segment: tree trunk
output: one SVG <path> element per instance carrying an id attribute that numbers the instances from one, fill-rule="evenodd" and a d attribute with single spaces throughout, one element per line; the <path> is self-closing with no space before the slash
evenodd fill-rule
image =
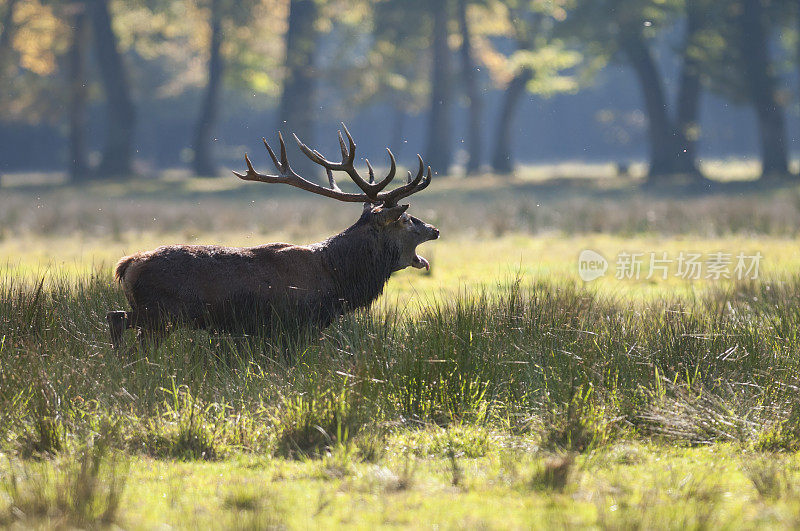
<path id="1" fill-rule="evenodd" d="M 664 177 L 683 172 L 678 163 L 679 159 L 675 131 L 667 112 L 667 102 L 661 78 L 650 50 L 639 29 L 628 28 L 621 36 L 620 44 L 623 52 L 636 74 L 644 100 L 648 124 L 648 138 L 650 146 L 650 156 L 648 176 L 648 182 L 652 183 L 660 181 Z"/>
<path id="2" fill-rule="evenodd" d="M 494 172 L 500 174 L 511 174 L 514 168 L 511 151 L 512 128 L 516 110 L 519 103 L 533 74 L 530 69 L 524 69 L 514 77 L 506 88 L 504 94 L 496 130 L 494 151 L 492 158 L 492 167 Z"/>
<path id="3" fill-rule="evenodd" d="M 16 29 L 13 19 L 17 0 L 8 0 L 5 11 L 2 15 L 2 28 L 0 28 L 0 79 L 4 78 L 6 73 L 11 71 L 8 67 L 12 51 L 14 34 Z M 0 92 L 0 104 L 2 104 L 6 98 L 6 95 Z M 0 121 L 3 121 L 1 116 Z"/>
<path id="4" fill-rule="evenodd" d="M 448 172 L 452 159 L 451 136 L 452 132 L 450 110 L 451 81 L 450 76 L 450 50 L 448 44 L 448 30 L 447 25 L 449 18 L 447 0 L 431 0 L 430 4 L 434 21 L 433 30 L 433 47 L 431 101 L 429 117 L 427 148 L 425 154 L 425 159 L 434 170 L 443 174 Z"/>
<path id="5" fill-rule="evenodd" d="M 467 0 L 458 0 L 458 18 L 462 40 L 460 51 L 465 94 L 467 101 L 468 112 L 467 141 L 467 157 L 465 169 L 467 175 L 473 175 L 479 171 L 481 163 L 481 127 L 482 103 L 479 92 L 476 68 L 472 52 L 471 36 L 467 18 Z"/>
<path id="6" fill-rule="evenodd" d="M 785 139 L 785 129 L 784 116 L 776 97 L 775 80 L 769 61 L 768 39 L 766 33 L 763 8 L 760 0 L 743 0 L 742 7 L 739 17 L 739 47 L 743 63 L 743 71 L 750 99 L 756 113 L 760 135 L 762 163 L 762 177 L 785 177 L 788 173 L 788 163 Z"/>
<path id="7" fill-rule="evenodd" d="M 676 128 L 678 155 L 678 165 L 683 172 L 698 178 L 702 177 L 696 162 L 696 147 L 699 134 L 699 108 L 701 92 L 700 70 L 702 66 L 692 52 L 692 47 L 696 45 L 698 35 L 702 28 L 703 22 L 703 13 L 694 2 L 688 2 L 687 7 L 685 43 L 682 52 L 682 61 L 676 107 Z"/>
<path id="8" fill-rule="evenodd" d="M 69 100 L 68 118 L 69 124 L 69 173 L 71 181 L 76 183 L 86 181 L 90 176 L 90 170 L 88 161 L 86 136 L 87 130 L 87 103 L 88 99 L 87 80 L 87 52 L 90 34 L 88 16 L 85 3 L 81 2 L 76 4 L 78 11 L 73 17 L 72 41 L 68 53 L 67 61 Z"/>
<path id="9" fill-rule="evenodd" d="M 106 98 L 107 120 L 106 142 L 97 172 L 101 178 L 129 176 L 132 172 L 133 144 L 136 118 L 127 75 L 119 49 L 117 38 L 113 30 L 107 0 L 89 0 L 96 56 Z"/>
<path id="10" fill-rule="evenodd" d="M 313 144 L 313 135 L 314 115 L 316 111 L 314 62 L 316 54 L 316 33 L 314 27 L 318 14 L 318 9 L 314 0 L 291 0 L 286 42 L 285 76 L 279 107 L 278 116 L 279 120 L 278 127 L 284 134 L 295 132 L 304 143 Z M 292 164 L 302 175 L 311 175 L 319 172 L 319 168 L 303 155 L 294 159 Z"/>
<path id="11" fill-rule="evenodd" d="M 2 74 L 6 66 L 11 50 L 15 28 L 13 19 L 17 0 L 8 0 L 5 11 L 2 17 L 2 32 L 0 32 L 0 74 Z"/>
<path id="12" fill-rule="evenodd" d="M 213 176 L 217 174 L 217 169 L 213 155 L 212 133 L 217 120 L 219 105 L 219 97 L 222 81 L 223 62 L 220 51 L 222 38 L 222 25 L 221 0 L 211 0 L 211 38 L 209 51 L 208 74 L 208 80 L 193 140 L 193 170 L 196 175 L 205 176 Z"/>

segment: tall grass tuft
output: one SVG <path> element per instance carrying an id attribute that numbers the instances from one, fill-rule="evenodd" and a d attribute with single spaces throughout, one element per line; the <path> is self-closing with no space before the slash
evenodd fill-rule
<path id="1" fill-rule="evenodd" d="M 765 499 L 777 499 L 783 496 L 792 496 L 795 492 L 796 488 L 792 483 L 789 477 L 788 464 L 782 460 L 778 460 L 761 457 L 756 457 L 755 459 L 751 459 L 743 465 L 742 470 L 751 482 L 758 495 Z"/>
<path id="2" fill-rule="evenodd" d="M 129 446 L 133 450 L 157 457 L 165 457 L 186 460 L 215 460 L 223 456 L 225 452 L 220 431 L 225 429 L 224 407 L 217 404 L 206 405 L 185 386 L 175 387 L 163 391 L 167 395 L 160 415 L 147 419 L 132 437 Z"/>
<path id="3" fill-rule="evenodd" d="M 558 410 L 549 416 L 549 421 L 542 438 L 542 446 L 551 450 L 583 453 L 608 443 L 613 436 L 613 426 L 611 420 L 605 417 L 602 409 L 595 401 L 592 395 L 592 388 L 584 389 L 578 388 L 566 408 Z"/>
<path id="4" fill-rule="evenodd" d="M 346 379 L 339 378 L 338 385 L 329 386 L 317 381 L 302 392 L 292 392 L 281 400 L 273 416 L 273 423 L 276 433 L 276 450 L 279 455 L 294 457 L 320 455 L 335 448 L 348 445 L 358 433 L 367 424 L 367 418 L 359 396 L 349 386 Z"/>

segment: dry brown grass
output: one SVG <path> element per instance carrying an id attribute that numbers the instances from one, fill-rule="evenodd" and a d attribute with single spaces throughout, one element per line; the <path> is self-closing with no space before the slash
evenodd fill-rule
<path id="1" fill-rule="evenodd" d="M 634 182 L 617 179 L 504 179 L 494 176 L 472 178 L 436 178 L 430 190 L 413 199 L 413 213 L 449 233 L 497 236 L 510 232 L 583 234 L 588 233 L 691 235 L 706 237 L 734 234 L 761 234 L 777 236 L 795 236 L 800 225 L 800 191 L 795 187 L 762 190 L 758 188 L 725 188 L 721 193 L 697 195 L 686 191 L 649 192 L 640 190 Z M 27 235 L 81 235 L 119 240 L 127 233 L 183 233 L 189 240 L 194 234 L 237 231 L 258 234 L 280 234 L 293 241 L 309 241 L 326 236 L 349 225 L 360 213 L 360 207 L 331 202 L 287 187 L 243 184 L 233 179 L 200 180 L 170 173 L 160 178 L 121 184 L 96 184 L 80 188 L 65 186 L 7 187 L 0 196 L 0 239 Z"/>

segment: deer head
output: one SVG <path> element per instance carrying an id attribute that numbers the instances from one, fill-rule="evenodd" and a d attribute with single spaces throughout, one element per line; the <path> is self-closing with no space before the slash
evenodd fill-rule
<path id="1" fill-rule="evenodd" d="M 394 178 L 397 170 L 395 157 L 387 146 L 390 165 L 387 175 L 376 183 L 374 169 L 367 158 L 368 180 L 363 179 L 354 166 L 356 145 L 346 126 L 342 124 L 347 141 L 347 145 L 341 131 L 337 132 L 343 161 L 337 163 L 327 159 L 318 151 L 310 148 L 293 135 L 300 149 L 309 159 L 325 168 L 328 177 L 329 187 L 320 186 L 297 174 L 291 167 L 287 158 L 285 142 L 279 132 L 280 155 L 278 159 L 266 140 L 261 138 L 277 171 L 277 175 L 261 174 L 255 170 L 247 154 L 245 160 L 248 168 L 246 173 L 232 172 L 239 178 L 248 181 L 287 184 L 313 193 L 345 202 L 364 202 L 364 209 L 360 220 L 352 229 L 371 232 L 378 240 L 394 249 L 397 257 L 391 271 L 395 271 L 410 267 L 430 269 L 428 261 L 416 253 L 416 248 L 419 244 L 438 238 L 440 232 L 435 227 L 407 214 L 408 204 L 398 205 L 399 201 L 426 188 L 430 184 L 432 173 L 430 166 L 426 168 L 421 156 L 417 155 L 419 165 L 415 176 L 409 171 L 405 184 L 390 191 L 384 191 Z M 362 193 L 347 193 L 338 188 L 333 171 L 345 172 L 359 188 Z"/>

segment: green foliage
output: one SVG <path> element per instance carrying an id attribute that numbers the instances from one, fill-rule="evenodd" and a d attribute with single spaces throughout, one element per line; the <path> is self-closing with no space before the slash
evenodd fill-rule
<path id="1" fill-rule="evenodd" d="M 523 72 L 529 72 L 531 77 L 526 86 L 529 92 L 547 97 L 561 93 L 575 93 L 585 80 L 591 77 L 591 65 L 583 63 L 584 55 L 579 47 L 568 44 L 556 34 L 573 2 L 569 0 L 549 2 L 523 0 L 514 2 L 487 2 L 485 6 L 476 6 L 475 10 L 482 16 L 476 16 L 476 30 L 483 39 L 479 47 L 479 52 L 498 84 L 505 84 L 513 77 Z M 493 49 L 492 38 L 504 37 L 513 39 L 517 49 L 506 56 Z"/>
<path id="2" fill-rule="evenodd" d="M 385 422 L 509 427 L 520 432 L 544 429 L 546 446 L 584 452 L 607 443 L 624 423 L 667 439 L 693 442 L 753 440 L 761 418 L 775 427 L 761 436 L 763 447 L 793 446 L 795 415 L 781 412 L 794 380 L 798 278 L 770 285 L 741 285 L 732 291 L 716 290 L 694 303 L 649 301 L 646 311 L 632 312 L 621 303 L 567 284 L 512 285 L 491 294 L 465 294 L 447 301 L 432 301 L 414 318 L 364 313 L 349 316 L 303 347 L 295 366 L 288 369 L 280 360 L 293 345 L 242 348 L 239 342 L 211 341 L 205 333 L 184 331 L 174 335 L 162 348 L 139 360 L 123 361 L 108 346 L 102 314 L 122 302 L 106 277 L 98 277 L 77 282 L 6 286 L 2 302 L 9 310 L 0 321 L 3 336 L 0 404 L 13 437 L 32 454 L 62 452 L 67 440 L 97 414 L 126 419 L 121 425 L 126 446 L 149 455 L 187 459 L 217 459 L 234 448 L 265 453 L 276 447 L 281 454 L 314 454 L 355 441 L 362 430 L 380 432 Z M 482 455 L 484 432 L 456 444 L 465 455 Z M 721 361 L 718 354 L 733 349 L 749 354 Z M 733 395 L 729 390 L 732 382 L 747 386 Z M 29 315 L 36 315 L 37 328 L 30 328 Z M 365 455 L 378 451 L 365 442 Z M 428 451 L 441 456 L 441 443 Z"/>
<path id="3" fill-rule="evenodd" d="M 622 61 L 621 50 L 626 39 L 633 35 L 644 42 L 649 42 L 661 32 L 670 28 L 684 15 L 685 2 L 681 0 L 649 0 L 645 1 L 625 0 L 575 0 L 567 6 L 568 14 L 555 30 L 556 35 L 582 51 L 584 58 L 584 66 L 579 80 L 587 84 L 592 82 L 596 73 L 610 61 Z M 699 44 L 694 42 L 694 50 Z"/>
<path id="4" fill-rule="evenodd" d="M 717 2 L 705 0 L 699 4 L 705 23 L 696 41 L 688 52 L 703 65 L 703 80 L 711 90 L 734 102 L 743 103 L 749 102 L 751 97 L 746 76 L 742 46 L 751 46 L 755 44 L 748 42 L 742 43 L 740 24 L 737 18 L 743 8 L 741 0 L 728 0 Z M 762 1 L 765 28 L 769 35 L 771 28 L 779 27 L 795 17 L 795 6 L 783 1 Z M 777 64 L 767 65 L 768 71 L 774 76 L 778 73 Z M 781 101 L 789 96 L 782 95 Z"/>
<path id="5" fill-rule="evenodd" d="M 0 314 L 0 400 L 5 436 L 0 449 L 41 459 L 16 461 L 16 484 L 0 502 L 4 523 L 70 522 L 74 526 L 100 525 L 104 518 L 120 522 L 119 512 L 136 515 L 147 496 L 183 501 L 158 501 L 145 520 L 198 503 L 220 512 L 218 524 L 284 525 L 310 512 L 293 510 L 300 501 L 325 523 L 342 509 L 337 492 L 347 491 L 360 500 L 388 496 L 410 503 L 393 516 L 427 511 L 447 497 L 475 497 L 462 505 L 476 512 L 488 499 L 557 501 L 575 509 L 574 522 L 654 522 L 679 507 L 685 522 L 727 521 L 736 514 L 723 494 L 751 484 L 766 506 L 787 504 L 797 472 L 774 455 L 742 467 L 741 448 L 793 451 L 796 447 L 796 398 L 799 278 L 717 287 L 691 300 L 631 300 L 606 297 L 565 282 L 513 283 L 491 292 L 469 293 L 427 302 L 413 317 L 388 310 L 349 315 L 304 346 L 293 367 L 277 361 L 285 347 L 251 345 L 243 352 L 235 341 L 212 340 L 205 332 L 178 332 L 156 352 L 142 352 L 140 358 L 122 359 L 108 347 L 102 315 L 123 302 L 107 276 L 2 286 L 1 305 L 14 311 Z M 117 448 L 138 455 L 134 498 L 122 498 L 121 461 Z M 80 443 L 93 433 L 108 433 L 100 461 Z M 736 464 L 723 474 L 712 468 L 722 458 Z M 710 449 L 679 449 L 686 442 L 715 445 Z M 599 500 L 585 515 L 578 499 Z M 23 320 L 36 314 L 37 330 Z M 528 521 L 509 508 L 515 522 Z M 282 460 L 283 455 L 318 459 Z M 742 356 L 719 355 L 735 348 Z M 280 489 L 268 483 L 281 478 Z"/>
<path id="6" fill-rule="evenodd" d="M 327 67 L 329 76 L 342 91 L 342 97 L 356 105 L 367 105 L 379 102 L 388 102 L 401 112 L 418 113 L 425 106 L 429 89 L 429 56 L 431 25 L 428 3 L 416 0 L 410 1 L 389 0 L 380 2 L 361 2 L 348 4 L 349 9 L 339 11 L 332 19 L 336 24 L 339 35 L 334 41 L 337 48 L 335 63 Z M 369 29 L 369 44 L 365 52 L 363 31 Z"/>
<path id="7" fill-rule="evenodd" d="M 527 86 L 528 92 L 545 96 L 550 96 L 561 93 L 574 93 L 579 89 L 580 83 L 577 76 L 563 73 L 581 64 L 582 56 L 579 52 L 568 49 L 559 41 L 549 45 L 545 44 L 533 50 L 521 50 L 514 53 L 509 59 L 513 66 L 514 70 L 527 69 L 532 71 L 533 75 Z"/>
<path id="8" fill-rule="evenodd" d="M 110 349 L 103 315 L 125 302 L 106 272 L 90 275 L 0 282 L 0 449 L 22 467 L 48 474 L 76 454 L 87 434 L 100 432 L 104 423 L 117 427 L 109 449 L 123 449 L 136 462 L 115 519 L 121 527 L 186 521 L 223 526 L 359 525 L 363 521 L 412 525 L 436 514 L 452 525 L 496 522 L 499 506 L 509 527 L 532 523 L 653 527 L 671 516 L 690 525 L 751 522 L 755 511 L 769 523 L 791 521 L 789 505 L 797 475 L 787 455 L 766 455 L 764 467 L 744 470 L 752 450 L 796 450 L 796 400 L 800 278 L 787 273 L 778 280 L 698 286 L 691 297 L 664 294 L 641 299 L 545 278 L 428 297 L 419 306 L 385 306 L 347 316 L 302 344 L 215 337 L 199 331 L 178 331 L 159 349 L 124 359 Z M 745 227 L 754 209 L 725 197 L 724 206 L 702 227 Z M 23 498 L 36 489 L 23 480 L 17 498 L 29 515 L 66 513 L 53 494 L 41 512 Z M 691 207 L 623 200 L 641 213 Z M 494 242 L 460 248 L 456 263 Z M 756 216 L 760 230 L 772 231 L 772 218 Z M 95 521 L 106 509 L 76 509 Z M 513 253 L 531 239 L 512 235 Z M 658 229 L 682 231 L 689 218 Z M 11 516 L 6 497 L 0 496 L 0 513 Z M 432 279 L 439 284 L 446 281 L 441 268 Z M 625 242 L 652 241 L 648 233 Z M 32 522 L 16 513 L 12 522 Z M 777 239 L 778 257 L 787 240 Z M 700 244 L 717 247 L 723 239 Z"/>
<path id="9" fill-rule="evenodd" d="M 64 91 L 57 76 L 59 61 L 68 44 L 69 28 L 64 20 L 69 9 L 64 4 L 37 0 L 20 0 L 0 3 L 0 57 L 0 111 L 5 119 L 12 119 L 27 123 L 53 123 L 61 114 L 64 101 Z M 3 27 L 6 18 L 10 18 L 11 23 Z"/>
<path id="10" fill-rule="evenodd" d="M 677 16 L 681 14 L 684 4 L 683 0 L 649 0 L 645 1 L 631 0 L 575 0 L 569 7 L 569 14 L 563 27 L 559 31 L 587 45 L 596 54 L 610 57 L 619 49 L 621 37 L 627 32 L 640 32 L 646 39 L 651 39 L 674 23 Z"/>

